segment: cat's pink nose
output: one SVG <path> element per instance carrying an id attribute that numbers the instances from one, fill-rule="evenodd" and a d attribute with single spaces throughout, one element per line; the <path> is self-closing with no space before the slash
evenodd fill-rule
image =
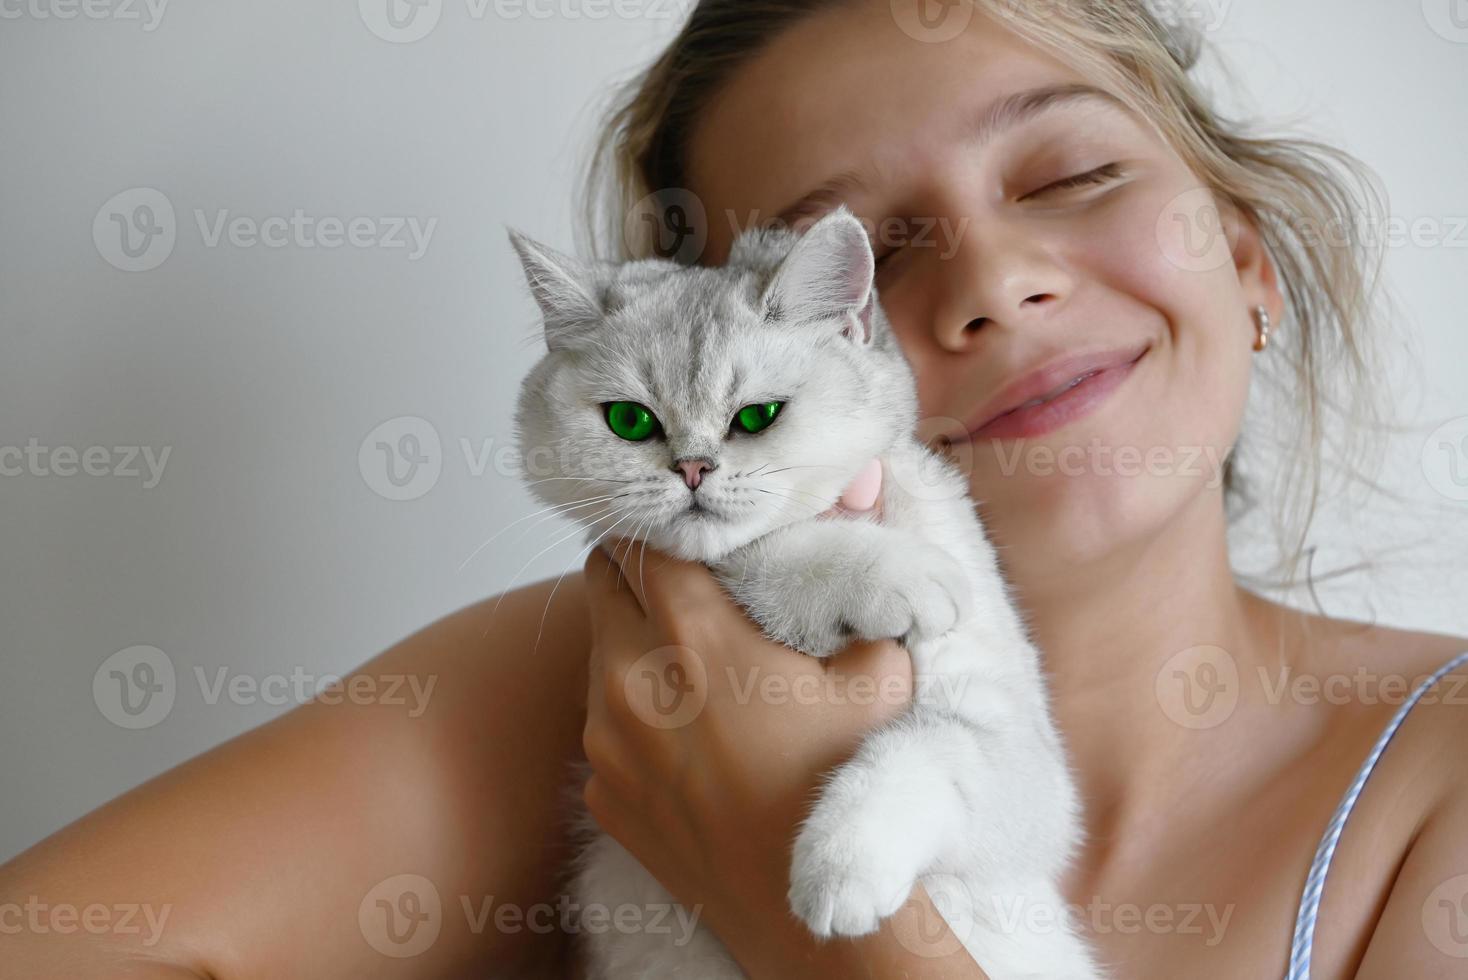
<path id="1" fill-rule="evenodd" d="M 678 460 L 675 464 L 674 469 L 682 472 L 686 484 L 692 490 L 696 490 L 702 482 L 703 474 L 716 468 L 710 460 L 702 458 Z"/>

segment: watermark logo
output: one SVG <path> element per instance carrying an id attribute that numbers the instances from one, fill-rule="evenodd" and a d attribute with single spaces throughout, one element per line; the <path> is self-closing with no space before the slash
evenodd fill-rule
<path id="1" fill-rule="evenodd" d="M 1468 44 L 1468 0 L 1422 0 L 1422 9 L 1424 17 L 1430 28 L 1441 37 L 1453 43 Z"/>
<path id="2" fill-rule="evenodd" d="M 628 254 L 652 256 L 692 265 L 701 257 L 707 242 L 708 220 L 701 199 L 690 191 L 680 188 L 668 188 L 646 195 L 629 210 L 624 221 L 623 235 Z"/>
<path id="3" fill-rule="evenodd" d="M 126 272 L 145 272 L 157 268 L 172 254 L 177 238 L 177 226 L 174 208 L 165 194 L 153 188 L 137 187 L 119 192 L 103 204 L 96 214 L 93 225 L 93 241 L 101 257 L 114 267 Z"/>
<path id="4" fill-rule="evenodd" d="M 1232 655 L 1219 646 L 1200 645 L 1182 650 L 1168 659 L 1156 675 L 1154 689 L 1158 703 L 1167 717 L 1178 725 L 1193 730 L 1207 730 L 1223 724 L 1233 713 L 1239 701 L 1241 686 L 1237 663 Z"/>
<path id="5" fill-rule="evenodd" d="M 359 15 L 369 31 L 381 39 L 393 43 L 411 43 L 426 37 L 437 25 L 442 13 L 442 0 L 358 0 Z"/>
<path id="6" fill-rule="evenodd" d="M 994 896 L 992 918 L 1004 935 L 1047 935 L 1064 931 L 1095 935 L 1120 934 L 1182 935 L 1198 937 L 1206 947 L 1212 948 L 1222 942 L 1236 906 L 1232 904 L 1221 907 L 1208 903 L 1151 904 L 1144 906 L 1128 903 L 1115 904 L 1094 896 L 1084 903 L 1034 902 L 1023 896 Z"/>
<path id="7" fill-rule="evenodd" d="M 177 691 L 176 674 L 172 660 L 161 650 L 153 646 L 139 645 L 120 650 L 107 658 L 98 668 L 93 677 L 93 700 L 102 715 L 118 727 L 133 730 L 147 729 L 160 723 L 172 710 Z"/>
<path id="8" fill-rule="evenodd" d="M 373 949 L 391 958 L 404 959 L 421 955 L 435 944 L 456 904 L 468 931 L 476 937 L 491 929 L 498 934 L 588 934 L 655 935 L 664 937 L 664 942 L 680 948 L 692 942 L 702 913 L 701 904 L 688 908 L 676 902 L 639 904 L 627 902 L 614 905 L 578 901 L 563 890 L 554 901 L 524 905 L 499 900 L 493 895 L 458 894 L 446 904 L 432 880 L 417 874 L 398 874 L 377 884 L 363 898 L 358 909 L 359 932 Z"/>
<path id="9" fill-rule="evenodd" d="M 464 0 L 464 14 L 471 21 L 490 19 L 505 21 L 533 20 L 598 21 L 613 18 L 625 20 L 669 20 L 682 17 L 690 0 Z M 422 39 L 435 30 L 443 14 L 443 0 L 358 0 L 359 15 L 371 34 L 391 43 L 411 43 Z"/>
<path id="10" fill-rule="evenodd" d="M 742 670 L 733 666 L 725 666 L 725 678 L 736 704 L 745 705 L 755 702 L 772 705 L 880 705 L 904 707 L 910 704 L 928 705 L 949 711 L 961 701 L 972 680 L 972 674 L 925 671 L 914 678 L 915 687 L 910 690 L 903 678 L 892 675 L 878 677 L 870 674 L 802 673 L 793 677 L 778 673 L 766 673 L 758 666 Z"/>
<path id="11" fill-rule="evenodd" d="M 1160 22 L 1174 29 L 1188 29 L 1201 31 L 1206 33 L 1216 31 L 1224 25 L 1232 5 L 1232 0 L 1150 0 L 1149 9 Z"/>
<path id="12" fill-rule="evenodd" d="M 899 29 L 910 38 L 923 43 L 940 43 L 952 40 L 962 34 L 972 21 L 974 14 L 974 3 L 970 0 L 890 0 L 891 14 Z"/>
<path id="13" fill-rule="evenodd" d="M 1234 447 L 1153 445 L 1148 447 L 1106 444 L 1094 437 L 1086 445 L 1072 444 L 1057 449 L 1043 443 L 1031 445 L 1022 439 L 1014 441 L 1007 450 L 1003 440 L 989 439 L 1002 477 L 1012 477 L 1022 470 L 1029 476 L 1075 478 L 1090 476 L 1104 478 L 1132 479 L 1146 477 L 1199 480 L 1210 490 L 1223 485 L 1227 459 Z"/>
<path id="14" fill-rule="evenodd" d="M 1232 0 L 1147 0 L 1146 8 L 1158 22 L 1168 29 L 1212 32 L 1222 27 L 1232 5 Z M 1010 15 L 1023 17 L 1032 20 L 1079 19 L 1092 14 L 1094 10 L 1094 0 L 997 0 L 1001 9 Z"/>
<path id="15" fill-rule="evenodd" d="M 1218 270 L 1232 262 L 1232 244 L 1228 230 L 1213 194 L 1209 189 L 1200 187 L 1184 192 L 1168 202 L 1159 216 L 1155 228 L 1156 242 L 1166 260 L 1182 271 L 1203 273 Z"/>
<path id="16" fill-rule="evenodd" d="M 228 209 L 216 209 L 212 215 L 197 207 L 193 213 L 203 246 L 212 250 L 226 243 L 234 248 L 247 249 L 262 246 L 272 249 L 294 248 L 331 250 L 347 246 L 357 249 L 407 250 L 407 261 L 416 262 L 426 253 L 438 223 L 437 217 L 422 219 L 414 215 L 355 216 L 345 219 L 335 216 L 314 216 L 297 207 L 289 216 L 273 215 L 262 218 L 234 214 Z"/>
<path id="17" fill-rule="evenodd" d="M 211 673 L 196 664 L 191 671 L 202 702 L 213 708 L 223 702 L 239 706 L 294 706 L 314 702 L 326 705 L 388 706 L 405 708 L 408 719 L 417 719 L 426 712 L 438 680 L 437 675 L 355 673 L 346 678 L 333 674 L 315 674 L 298 665 L 289 672 L 255 676 L 219 666 Z M 93 675 L 93 700 L 103 716 L 123 729 L 140 730 L 157 726 L 169 716 L 183 687 L 171 658 L 155 646 L 134 646 L 109 656 Z"/>
<path id="18" fill-rule="evenodd" d="M 645 654 L 632 664 L 623 679 L 625 697 L 628 705 L 640 720 L 654 728 L 669 730 L 683 727 L 697 718 L 706 703 L 708 694 L 708 678 L 702 658 L 690 648 L 675 645 L 657 648 Z"/>
<path id="19" fill-rule="evenodd" d="M 1289 665 L 1282 665 L 1272 670 L 1260 664 L 1255 670 L 1265 703 L 1279 705 L 1287 700 L 1293 704 L 1308 706 L 1322 704 L 1401 705 L 1430 678 L 1392 673 L 1380 674 L 1360 665 L 1352 672 L 1335 672 L 1323 675 L 1295 671 Z M 1424 690 L 1417 703 L 1424 704 L 1468 705 L 1468 676 L 1451 675 L 1441 679 L 1431 688 Z"/>
<path id="20" fill-rule="evenodd" d="M 1422 454 L 1422 468 L 1427 481 L 1437 493 L 1450 500 L 1468 503 L 1468 415 L 1448 421 L 1433 432 L 1424 443 Z"/>
<path id="21" fill-rule="evenodd" d="M 403 250 L 409 262 L 416 262 L 426 254 L 439 221 L 437 217 L 421 218 L 415 215 L 358 215 L 346 218 L 331 215 L 317 216 L 297 207 L 289 213 L 258 217 L 234 213 L 228 208 L 207 209 L 195 208 L 191 213 L 203 248 L 276 249 L 332 250 L 347 247 L 359 249 Z M 173 203 L 161 191 L 146 187 L 129 189 L 111 197 L 98 211 L 93 222 L 93 241 L 100 255 L 111 265 L 126 272 L 148 272 L 161 266 L 173 253 L 180 231 Z"/>
<path id="22" fill-rule="evenodd" d="M 898 941 L 908 951 L 925 958 L 944 958 L 964 949 L 963 942 L 975 927 L 975 907 L 972 895 L 960 878 L 947 873 L 933 873 L 920 877 L 919 882 L 931 900 L 931 911 L 927 905 L 917 904 L 918 914 L 900 914 L 892 920 L 892 927 Z"/>
<path id="23" fill-rule="evenodd" d="M 435 487 L 442 473 L 443 455 L 440 437 L 435 427 L 427 420 L 414 416 L 400 416 L 383 422 L 366 435 L 360 445 L 358 455 L 359 470 L 367 486 L 380 496 L 393 501 L 410 501 L 422 497 Z"/>
<path id="24" fill-rule="evenodd" d="M 428 878 L 414 874 L 400 874 L 378 883 L 363 897 L 358 910 L 358 923 L 362 936 L 373 949 L 386 956 L 399 959 L 419 956 L 433 946 L 439 936 L 443 922 L 442 904 L 438 890 Z"/>
<path id="25" fill-rule="evenodd" d="M 1422 908 L 1422 924 L 1426 935 L 1434 947 L 1449 957 L 1468 960 L 1468 873 L 1449 879 L 1441 884 L 1430 893 Z"/>
<path id="26" fill-rule="evenodd" d="M 908 495 L 920 500 L 930 502 L 955 499 L 967 493 L 967 480 L 973 473 L 974 447 L 963 422 L 950 417 L 931 416 L 919 419 L 914 430 L 915 437 L 923 444 L 934 448 L 934 454 L 919 456 L 916 466 L 884 467 L 884 479 L 890 479 Z"/>
<path id="27" fill-rule="evenodd" d="M 148 34 L 158 28 L 170 0 L 0 0 L 0 20 L 16 20 L 26 18 L 37 20 L 73 20 L 81 17 L 90 20 L 132 21 L 140 23 L 143 31 Z"/>

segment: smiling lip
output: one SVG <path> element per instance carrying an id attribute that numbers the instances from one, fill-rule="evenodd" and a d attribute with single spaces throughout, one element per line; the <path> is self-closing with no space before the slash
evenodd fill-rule
<path id="1" fill-rule="evenodd" d="M 1129 376 L 1131 368 L 1151 349 L 1149 343 L 1128 348 L 1074 355 L 1053 361 L 1023 376 L 1005 388 L 974 415 L 968 430 L 971 436 L 987 438 L 1013 438 L 1038 436 L 1055 430 L 1090 413 Z"/>

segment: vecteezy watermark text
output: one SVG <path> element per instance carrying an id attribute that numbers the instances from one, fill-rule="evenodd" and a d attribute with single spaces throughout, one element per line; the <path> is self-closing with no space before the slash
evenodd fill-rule
<path id="1" fill-rule="evenodd" d="M 160 23 L 170 0 L 0 0 L 0 20 L 18 20 L 22 19 L 71 21 L 80 18 L 90 20 L 135 21 L 140 23 L 144 32 L 154 32 Z"/>
<path id="2" fill-rule="evenodd" d="M 659 935 L 676 948 L 690 943 L 702 913 L 701 904 L 688 908 L 679 903 L 621 903 L 614 905 L 577 901 L 563 892 L 555 901 L 525 905 L 497 900 L 494 895 L 476 896 L 460 894 L 457 901 L 469 931 L 476 936 L 491 928 L 501 934 L 608 933 Z M 422 875 L 407 873 L 385 879 L 371 888 L 358 905 L 358 926 L 368 945 L 385 956 L 401 959 L 421 955 L 434 945 L 443 928 L 446 915 L 445 902 L 434 882 Z"/>
<path id="3" fill-rule="evenodd" d="M 14 445 L 0 446 L 0 477 L 30 476 L 39 478 L 84 476 L 97 477 L 142 478 L 144 489 L 154 489 L 161 481 L 173 447 L 165 446 L 160 449 L 149 446 L 90 446 L 79 449 L 73 446 L 46 446 L 32 436 L 23 447 Z"/>
<path id="4" fill-rule="evenodd" d="M 683 19 L 693 0 L 463 0 L 463 15 L 472 21 L 603 21 L 608 19 L 666 21 Z M 405 44 L 422 40 L 436 29 L 445 10 L 445 0 L 358 0 L 358 11 L 363 23 L 372 34 L 390 43 Z"/>
<path id="5" fill-rule="evenodd" d="M 405 251 L 407 261 L 417 261 L 428 251 L 439 218 L 412 215 L 362 214 L 347 217 L 312 214 L 302 208 L 292 209 L 289 214 L 258 215 L 240 214 L 228 208 L 194 208 L 191 215 L 204 248 L 334 250 L 341 248 Z M 179 223 L 172 201 L 158 189 L 137 186 L 114 195 L 100 207 L 93 220 L 93 243 L 105 261 L 124 272 L 146 272 L 161 266 L 173 252 L 179 235 Z"/>
<path id="6" fill-rule="evenodd" d="M 173 907 L 171 903 L 155 906 L 148 903 L 90 903 L 79 906 L 68 902 L 48 903 L 35 894 L 26 897 L 24 902 L 0 902 L 0 935 L 18 935 L 24 933 L 43 935 L 71 935 L 82 932 L 92 935 L 142 936 L 140 945 L 150 948 L 157 944 Z"/>
<path id="7" fill-rule="evenodd" d="M 355 673 L 348 677 L 314 673 L 297 664 L 287 673 L 246 674 L 221 665 L 211 672 L 198 665 L 191 670 L 201 701 L 212 707 L 224 702 L 245 708 L 256 705 L 289 706 L 312 702 L 329 705 L 347 704 L 406 708 L 407 717 L 416 719 L 426 712 L 438 680 L 437 675 Z M 158 647 L 138 645 L 115 652 L 94 671 L 92 686 L 94 704 L 106 719 L 121 728 L 140 730 L 156 726 L 170 715 L 182 686 L 173 659 Z"/>

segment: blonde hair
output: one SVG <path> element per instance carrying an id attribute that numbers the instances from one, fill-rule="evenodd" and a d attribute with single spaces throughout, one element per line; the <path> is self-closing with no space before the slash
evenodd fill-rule
<path id="1" fill-rule="evenodd" d="M 1245 427 L 1251 441 L 1259 434 L 1278 456 L 1264 494 L 1274 505 L 1270 528 L 1278 556 L 1259 584 L 1287 587 L 1298 584 L 1301 565 L 1309 565 L 1308 533 L 1325 489 L 1325 457 L 1336 452 L 1341 473 L 1377 488 L 1357 465 L 1377 451 L 1371 435 L 1382 431 L 1380 407 L 1373 402 L 1372 319 L 1381 254 L 1356 234 L 1362 221 L 1375 222 L 1385 206 L 1371 172 L 1350 155 L 1314 140 L 1257 134 L 1215 110 L 1192 75 L 1203 49 L 1198 34 L 1157 16 L 1144 0 L 973 0 L 991 18 L 1106 87 L 1155 127 L 1220 201 L 1256 226 L 1278 273 L 1287 308 L 1266 356 L 1258 359 L 1262 377 L 1288 410 L 1270 413 L 1276 432 Z M 590 250 L 609 258 L 630 259 L 652 254 L 652 240 L 627 228 L 626 218 L 663 192 L 687 193 L 687 143 L 695 121 L 726 80 L 783 30 L 816 13 L 849 4 L 853 0 L 699 0 L 682 29 L 653 64 L 615 92 L 590 160 L 582 193 Z M 1232 521 L 1257 505 L 1254 471 L 1244 481 L 1235 452 L 1225 466 L 1223 489 Z M 1336 411 L 1348 422 L 1331 430 L 1326 421 Z"/>

